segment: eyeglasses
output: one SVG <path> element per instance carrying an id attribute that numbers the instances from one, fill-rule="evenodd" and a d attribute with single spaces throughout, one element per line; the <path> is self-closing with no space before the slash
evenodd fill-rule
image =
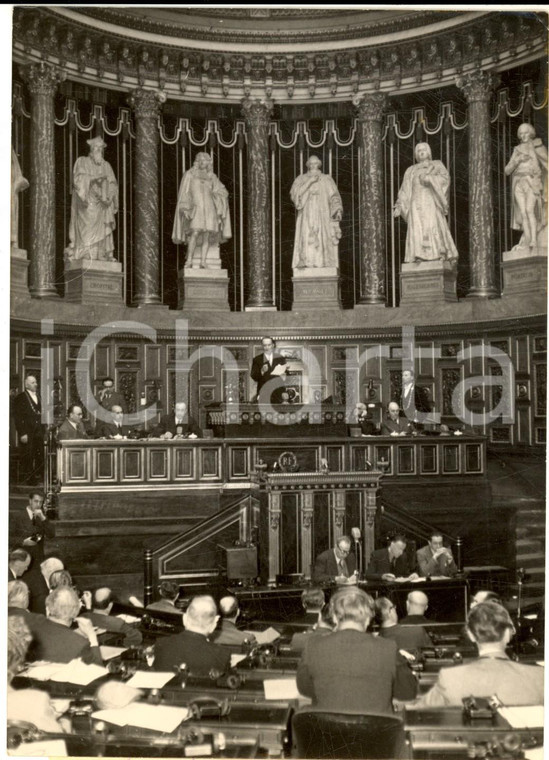
<path id="1" fill-rule="evenodd" d="M 350 549 L 348 550 L 343 549 L 339 547 L 338 548 L 339 552 L 346 555 L 350 554 Z"/>

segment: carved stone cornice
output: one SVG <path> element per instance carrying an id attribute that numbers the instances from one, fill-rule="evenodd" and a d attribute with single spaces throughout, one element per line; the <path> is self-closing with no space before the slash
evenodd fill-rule
<path id="1" fill-rule="evenodd" d="M 387 96 L 383 93 L 375 93 L 371 94 L 361 94 L 354 97 L 352 102 L 355 107 L 359 121 L 381 121 L 384 111 L 387 106 L 388 100 Z"/>
<path id="2" fill-rule="evenodd" d="M 158 118 L 162 105 L 166 100 L 166 95 L 162 92 L 138 88 L 129 93 L 128 101 L 134 109 L 137 117 L 142 118 Z"/>
<path id="3" fill-rule="evenodd" d="M 19 66 L 23 78 L 27 83 L 29 90 L 32 95 L 47 95 L 53 97 L 57 89 L 58 84 L 66 78 L 66 73 L 57 67 L 43 62 Z"/>
<path id="4" fill-rule="evenodd" d="M 242 109 L 244 117 L 249 124 L 253 126 L 267 128 L 274 106 L 274 102 L 270 99 L 261 100 L 257 99 L 246 98 L 242 100 Z"/>
<path id="5" fill-rule="evenodd" d="M 479 69 L 468 74 L 456 78 L 456 86 L 463 91 L 469 103 L 482 101 L 489 102 L 493 89 L 498 85 L 498 77 L 488 72 Z"/>

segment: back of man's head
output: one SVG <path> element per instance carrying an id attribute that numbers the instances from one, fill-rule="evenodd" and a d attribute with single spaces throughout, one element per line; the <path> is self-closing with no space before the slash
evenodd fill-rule
<path id="1" fill-rule="evenodd" d="M 158 592 L 161 598 L 171 601 L 175 601 L 179 595 L 180 590 L 180 586 L 176 583 L 171 581 L 162 581 L 158 587 Z"/>
<path id="2" fill-rule="evenodd" d="M 503 606 L 503 602 L 500 596 L 496 592 L 489 590 L 478 590 L 472 598 L 470 602 L 470 606 L 473 607 L 481 603 L 488 602 L 493 602 Z"/>
<path id="3" fill-rule="evenodd" d="M 337 590 L 331 598 L 330 603 L 333 617 L 338 625 L 349 622 L 357 624 L 366 629 L 375 612 L 374 601 L 368 594 L 361 589 L 354 587 L 348 587 Z"/>
<path id="4" fill-rule="evenodd" d="M 317 627 L 322 628 L 333 630 L 335 625 L 334 623 L 331 606 L 329 602 L 324 604 L 322 608 L 318 614 L 318 618 Z"/>
<path id="5" fill-rule="evenodd" d="M 13 580 L 8 583 L 8 606 L 27 610 L 29 602 L 29 591 L 26 583 L 20 580 Z"/>
<path id="6" fill-rule="evenodd" d="M 233 596 L 226 596 L 221 598 L 219 605 L 220 614 L 223 619 L 236 619 L 238 614 L 239 610 L 238 600 Z"/>
<path id="7" fill-rule="evenodd" d="M 42 562 L 40 566 L 42 574 L 48 583 L 50 577 L 53 572 L 64 569 L 64 564 L 59 558 L 55 557 L 49 557 Z"/>
<path id="8" fill-rule="evenodd" d="M 390 620 L 392 610 L 394 610 L 394 605 L 391 600 L 386 597 L 379 596 L 375 601 L 375 607 L 378 618 L 381 624 L 382 624 Z"/>
<path id="9" fill-rule="evenodd" d="M 61 587 L 51 592 L 46 599 L 45 603 L 47 616 L 66 623 L 70 625 L 79 614 L 81 606 L 79 598 L 75 590 L 68 587 Z"/>
<path id="10" fill-rule="evenodd" d="M 503 642 L 506 632 L 509 631 L 508 641 L 514 631 L 514 626 L 507 610 L 500 605 L 494 602 L 483 602 L 476 605 L 469 613 L 467 623 L 467 627 L 476 642 L 480 644 L 499 642 Z"/>
<path id="11" fill-rule="evenodd" d="M 428 598 L 426 594 L 420 591 L 413 591 L 408 594 L 406 602 L 408 614 L 423 615 L 428 606 Z"/>
<path id="12" fill-rule="evenodd" d="M 185 629 L 191 631 L 207 635 L 214 630 L 218 620 L 217 609 L 214 599 L 210 596 L 204 595 L 194 597 L 191 601 L 186 611 L 183 615 L 183 622 Z"/>
<path id="13" fill-rule="evenodd" d="M 302 604 L 305 610 L 312 612 L 318 612 L 323 606 L 325 602 L 325 597 L 324 592 L 321 588 L 315 587 L 311 587 L 305 589 L 302 593 L 301 598 Z"/>
<path id="14" fill-rule="evenodd" d="M 9 565 L 13 565 L 17 563 L 23 564 L 27 562 L 30 558 L 29 553 L 25 550 L 21 548 L 18 548 L 13 550 L 9 553 L 8 560 Z"/>
<path id="15" fill-rule="evenodd" d="M 93 594 L 93 609 L 104 610 L 108 608 L 112 601 L 112 592 L 110 588 L 106 587 L 102 587 L 95 590 Z"/>

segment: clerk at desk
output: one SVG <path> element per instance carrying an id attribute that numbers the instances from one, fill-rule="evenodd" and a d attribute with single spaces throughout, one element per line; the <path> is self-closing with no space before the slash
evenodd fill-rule
<path id="1" fill-rule="evenodd" d="M 165 439 L 171 439 L 175 437 L 198 437 L 202 434 L 196 422 L 191 416 L 187 414 L 187 404 L 184 402 L 175 402 L 172 414 L 163 416 L 153 432 L 153 437 L 159 437 Z"/>
<path id="2" fill-rule="evenodd" d="M 374 551 L 371 556 L 369 564 L 366 573 L 367 580 L 381 580 L 385 581 L 406 580 L 414 580 L 418 578 L 417 573 L 412 573 L 407 556 L 405 552 L 407 543 L 406 537 L 402 534 L 396 534 L 392 538 L 388 547 Z"/>
<path id="3" fill-rule="evenodd" d="M 321 553 L 316 559 L 313 572 L 313 581 L 317 583 L 334 581 L 339 584 L 346 584 L 356 582 L 357 575 L 356 568 L 356 559 L 355 555 L 350 553 L 351 549 L 351 540 L 348 536 L 343 536 L 338 539 L 336 546 Z"/>
<path id="4" fill-rule="evenodd" d="M 451 550 L 443 546 L 443 537 L 438 531 L 432 530 L 427 546 L 420 549 L 416 553 L 419 571 L 420 575 L 424 577 L 453 577 L 458 573 L 458 569 L 452 555 Z"/>
<path id="5" fill-rule="evenodd" d="M 408 419 L 404 416 L 400 416 L 400 409 L 398 403 L 391 401 L 388 405 L 387 410 L 387 414 L 382 422 L 381 431 L 381 435 L 402 436 L 411 435 L 413 431 L 412 425 Z"/>

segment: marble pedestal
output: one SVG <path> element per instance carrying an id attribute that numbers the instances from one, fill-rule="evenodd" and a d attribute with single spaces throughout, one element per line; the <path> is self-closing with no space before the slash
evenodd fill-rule
<path id="1" fill-rule="evenodd" d="M 544 255 L 533 255 L 528 248 L 516 248 L 508 252 L 504 252 L 502 265 L 503 277 L 503 296 L 538 294 L 547 295 L 547 248 Z"/>
<path id="2" fill-rule="evenodd" d="M 65 300 L 85 304 L 108 303 L 112 305 L 124 304 L 122 264 L 112 261 L 82 259 L 77 261 L 70 261 L 65 263 L 64 275 L 65 285 Z"/>
<path id="3" fill-rule="evenodd" d="M 341 310 L 341 303 L 339 295 L 339 270 L 335 267 L 328 267 L 324 268 L 316 268 L 294 269 L 292 278 L 293 288 L 293 297 L 292 312 L 301 310 L 314 311 Z"/>
<path id="4" fill-rule="evenodd" d="M 178 308 L 193 311 L 230 311 L 228 300 L 228 285 L 229 281 L 227 269 L 196 269 L 187 267 L 179 271 L 179 293 Z"/>
<path id="5" fill-rule="evenodd" d="M 402 264 L 400 278 L 400 305 L 421 303 L 428 304 L 433 301 L 457 302 L 456 283 L 456 267 L 447 261 L 438 260 Z"/>
<path id="6" fill-rule="evenodd" d="M 26 250 L 12 247 L 10 253 L 10 265 L 11 269 L 10 276 L 11 292 L 15 294 L 25 295 L 29 296 L 28 283 L 28 273 L 29 263 Z"/>

